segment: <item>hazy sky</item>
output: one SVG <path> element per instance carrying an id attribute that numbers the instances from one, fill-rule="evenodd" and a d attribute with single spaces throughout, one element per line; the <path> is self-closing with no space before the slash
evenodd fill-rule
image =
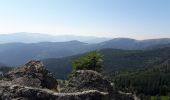
<path id="1" fill-rule="evenodd" d="M 1 34 L 5 33 L 24 32 L 49 33 L 47 34 L 61 35 L 65 34 L 82 35 L 102 36 L 109 37 L 130 37 L 138 39 L 151 38 L 170 37 L 170 0 L 0 0 L 0 32 Z"/>

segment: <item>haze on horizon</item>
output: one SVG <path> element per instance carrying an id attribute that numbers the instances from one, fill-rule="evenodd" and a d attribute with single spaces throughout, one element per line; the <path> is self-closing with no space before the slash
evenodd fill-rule
<path id="1" fill-rule="evenodd" d="M 170 5 L 169 7 L 170 1 L 168 0 L 48 0 L 44 1 L 40 0 L 4 0 L 0 2 L 0 34 L 4 34 L 20 32 L 43 33 L 54 35 L 78 35 L 87 36 L 112 37 L 112 38 L 119 37 L 126 37 L 138 39 L 163 38 L 170 38 L 170 28 L 169 30 L 170 22 Z"/>

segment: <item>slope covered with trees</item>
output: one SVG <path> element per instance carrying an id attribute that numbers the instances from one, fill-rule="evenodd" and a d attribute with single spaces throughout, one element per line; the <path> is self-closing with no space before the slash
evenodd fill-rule
<path id="1" fill-rule="evenodd" d="M 98 51 L 104 56 L 103 58 L 104 62 L 103 63 L 103 68 L 106 73 L 113 73 L 117 72 L 121 70 L 130 69 L 139 69 L 151 67 L 162 63 L 163 62 L 169 59 L 170 59 L 170 48 L 168 47 L 166 48 L 162 48 L 154 50 L 149 50 L 145 51 L 141 50 L 121 50 L 109 49 L 105 49 Z M 64 79 L 67 78 L 68 74 L 72 71 L 72 62 L 75 60 L 86 54 L 81 54 L 83 55 L 79 55 L 68 57 L 58 59 L 52 58 L 54 59 L 44 59 L 43 62 L 47 65 L 49 70 L 56 74 L 56 77 Z"/>
<path id="2" fill-rule="evenodd" d="M 131 92 L 135 93 L 142 96 L 142 95 L 153 96 L 157 95 L 162 96 L 162 95 L 166 96 L 169 95 L 170 91 L 170 61 L 169 59 L 163 62 L 164 63 L 157 65 L 152 66 L 154 67 L 147 68 L 140 70 L 128 70 L 117 73 L 111 76 L 112 77 L 112 81 L 115 83 L 115 87 L 119 90 Z"/>

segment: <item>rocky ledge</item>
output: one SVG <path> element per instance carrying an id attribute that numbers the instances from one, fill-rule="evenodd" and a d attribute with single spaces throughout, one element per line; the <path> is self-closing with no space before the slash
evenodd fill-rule
<path id="1" fill-rule="evenodd" d="M 117 93 L 112 87 L 109 82 L 105 79 L 98 73 L 94 71 L 86 70 L 81 70 L 76 72 L 68 82 L 68 83 L 61 92 L 58 92 L 57 89 L 58 83 L 51 73 L 46 69 L 42 62 L 38 61 L 30 61 L 30 62 L 21 67 L 19 67 L 5 74 L 2 80 L 0 80 L 0 100 L 52 100 L 134 100 L 129 96 L 124 96 Z"/>
<path id="2" fill-rule="evenodd" d="M 10 99 L 17 100 L 107 100 L 107 94 L 96 90 L 92 90 L 80 92 L 72 93 L 59 93 L 46 89 L 36 88 L 24 86 L 15 85 L 3 82 L 1 82 L 0 85 L 0 96 L 2 100 L 12 100 Z"/>

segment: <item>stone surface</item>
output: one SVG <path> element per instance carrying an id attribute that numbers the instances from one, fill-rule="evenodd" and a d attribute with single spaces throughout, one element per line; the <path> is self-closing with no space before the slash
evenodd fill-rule
<path id="1" fill-rule="evenodd" d="M 113 91 L 113 89 L 110 83 L 111 82 L 109 82 L 105 79 L 104 79 L 102 75 L 94 71 L 90 70 L 79 70 L 78 72 L 77 70 L 68 82 L 68 84 L 63 91 L 64 92 L 69 92 L 67 93 L 74 92 L 80 92 L 88 90 L 99 90 L 97 91 L 112 93 Z"/>
<path id="2" fill-rule="evenodd" d="M 45 67 L 43 63 L 39 61 L 31 61 L 29 62 L 23 66 L 21 67 L 16 68 L 13 70 L 4 75 L 4 80 L 6 80 L 10 81 L 15 84 L 19 84 L 23 86 L 28 86 L 41 88 L 56 89 L 57 87 L 57 81 L 52 75 Z"/>
<path id="3" fill-rule="evenodd" d="M 10 99 L 17 100 L 110 100 L 107 97 L 108 94 L 106 93 L 95 90 L 90 90 L 81 92 L 67 93 L 58 93 L 50 90 L 37 88 L 28 87 L 24 86 L 14 85 L 12 83 L 8 82 L 0 81 L 0 100 L 12 100 Z"/>
<path id="4" fill-rule="evenodd" d="M 57 92 L 56 87 L 57 89 L 58 83 L 51 73 L 46 69 L 42 62 L 38 61 L 31 61 L 21 67 L 19 67 L 9 72 L 3 76 L 2 80 L 0 80 L 0 100 L 133 100 L 130 96 L 126 96 L 119 94 L 113 90 L 113 89 L 109 82 L 105 79 L 104 79 L 102 75 L 94 71 L 88 70 L 84 70 L 76 71 L 72 78 L 68 81 L 68 83 L 64 88 L 61 93 Z"/>
<path id="5" fill-rule="evenodd" d="M 110 82 L 105 79 L 102 75 L 95 71 L 89 70 L 79 70 L 78 72 L 77 70 L 69 80 L 68 83 L 62 91 L 63 92 L 67 93 L 80 92 L 91 90 L 94 90 L 102 92 L 107 94 L 109 94 L 104 97 L 108 99 L 102 99 L 105 100 L 133 100 L 133 97 L 128 95 L 123 95 L 114 90 L 113 87 L 112 87 Z"/>

